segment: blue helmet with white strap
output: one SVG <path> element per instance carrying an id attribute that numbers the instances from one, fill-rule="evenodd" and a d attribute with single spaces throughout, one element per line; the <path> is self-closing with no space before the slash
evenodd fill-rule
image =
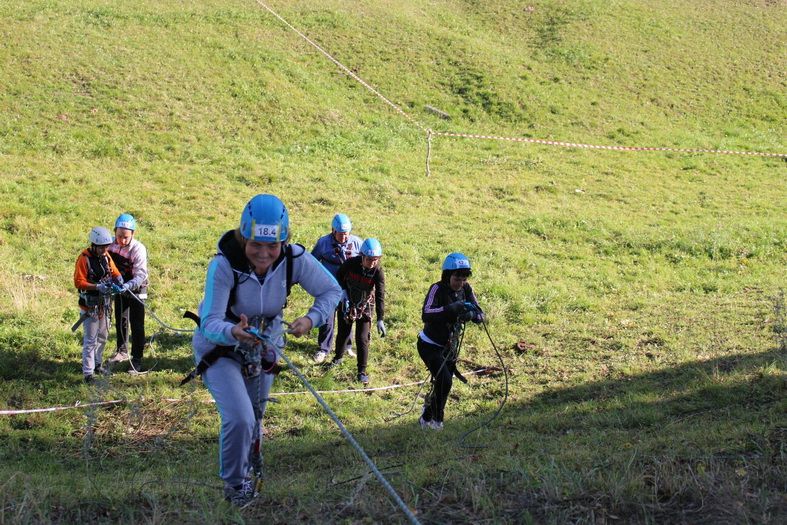
<path id="1" fill-rule="evenodd" d="M 373 238 L 369 238 L 364 240 L 360 248 L 360 253 L 365 256 L 370 257 L 381 257 L 383 254 L 381 243 L 377 239 Z"/>
<path id="2" fill-rule="evenodd" d="M 137 223 L 135 219 L 130 213 L 124 213 L 119 215 L 115 222 L 115 229 L 122 228 L 134 231 L 137 229 Z"/>
<path id="3" fill-rule="evenodd" d="M 455 270 L 465 270 L 469 272 L 471 271 L 471 267 L 469 259 L 463 254 L 459 252 L 453 252 L 448 255 L 444 261 L 442 266 L 442 270 L 454 271 Z"/>
<path id="4" fill-rule="evenodd" d="M 331 226 L 334 231 L 342 233 L 346 233 L 350 232 L 352 228 L 352 224 L 349 217 L 346 214 L 340 213 L 334 216 Z"/>
<path id="5" fill-rule="evenodd" d="M 288 212 L 284 204 L 278 197 L 268 194 L 258 194 L 250 200 L 244 208 L 240 222 L 240 233 L 246 239 L 261 242 L 278 242 L 287 240 L 289 233 L 289 221 Z"/>

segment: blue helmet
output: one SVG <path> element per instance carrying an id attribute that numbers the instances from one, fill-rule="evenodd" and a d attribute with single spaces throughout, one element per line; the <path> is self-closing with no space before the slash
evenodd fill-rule
<path id="1" fill-rule="evenodd" d="M 334 231 L 344 233 L 350 232 L 352 228 L 352 224 L 349 217 L 346 214 L 340 213 L 334 216 L 331 226 Z"/>
<path id="2" fill-rule="evenodd" d="M 114 228 L 124 228 L 133 231 L 137 230 L 137 223 L 135 219 L 131 214 L 127 213 L 123 213 L 116 219 Z"/>
<path id="3" fill-rule="evenodd" d="M 380 243 L 377 239 L 373 238 L 369 238 L 364 240 L 360 248 L 360 253 L 365 256 L 370 257 L 381 257 L 383 254 L 382 247 Z"/>
<path id="4" fill-rule="evenodd" d="M 444 261 L 442 266 L 442 270 L 448 270 L 450 271 L 463 269 L 466 270 L 471 271 L 471 267 L 469 259 L 463 254 L 459 252 L 453 252 L 448 255 Z"/>
<path id="5" fill-rule="evenodd" d="M 245 239 L 262 242 L 272 242 L 287 241 L 289 233 L 289 221 L 288 212 L 285 205 L 278 197 L 268 194 L 258 194 L 250 200 L 244 208 L 240 222 L 240 233 Z"/>

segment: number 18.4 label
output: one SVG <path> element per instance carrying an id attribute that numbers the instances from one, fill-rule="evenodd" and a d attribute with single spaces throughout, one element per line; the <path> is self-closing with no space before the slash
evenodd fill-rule
<path id="1" fill-rule="evenodd" d="M 279 230 L 278 225 L 255 224 L 254 229 L 254 237 L 273 237 L 278 239 L 278 232 Z"/>

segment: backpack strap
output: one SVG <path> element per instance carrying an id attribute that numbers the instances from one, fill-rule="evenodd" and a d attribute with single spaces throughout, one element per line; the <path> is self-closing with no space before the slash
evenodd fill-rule
<path id="1" fill-rule="evenodd" d="M 236 290 L 238 285 L 239 279 L 238 274 L 233 268 L 232 272 L 233 278 L 233 284 L 231 289 L 229 293 L 227 305 L 225 313 L 226 317 L 235 323 L 239 323 L 240 318 L 232 312 L 231 307 L 234 304 L 236 296 Z"/>
<path id="2" fill-rule="evenodd" d="M 286 277 L 286 294 L 288 298 L 289 296 L 293 285 L 292 281 L 293 265 L 293 250 L 291 245 L 287 243 L 285 250 Z"/>
<path id="3" fill-rule="evenodd" d="M 306 252 L 306 248 L 300 244 L 294 244 L 303 250 L 299 255 L 294 255 L 293 245 L 287 244 L 285 248 L 286 281 L 286 294 L 288 298 L 295 283 L 293 280 L 293 260 L 298 257 L 300 257 Z M 284 307 L 288 306 L 286 301 Z"/>

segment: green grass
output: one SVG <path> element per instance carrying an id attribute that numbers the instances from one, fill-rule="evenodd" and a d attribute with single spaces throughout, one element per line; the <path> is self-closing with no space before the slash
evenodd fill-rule
<path id="1" fill-rule="evenodd" d="M 503 397 L 502 376 L 474 378 L 451 393 L 444 433 L 425 435 L 416 428 L 417 411 L 395 419 L 412 405 L 417 388 L 325 397 L 423 523 L 779 523 L 785 521 L 785 411 L 787 192 L 784 159 L 701 154 L 623 153 L 434 137 L 430 178 L 425 177 L 426 136 L 250 0 L 157 1 L 11 0 L 0 8 L 0 407 L 31 408 L 122 398 L 124 405 L 0 418 L 0 523 L 403 522 L 404 518 L 316 402 L 308 395 L 282 396 L 267 415 L 266 487 L 259 501 L 240 513 L 220 501 L 217 453 L 218 417 L 202 384 L 176 386 L 192 365 L 189 339 L 163 332 L 146 355 L 155 371 L 135 378 L 119 372 L 92 389 L 80 383 L 81 336 L 68 331 L 77 314 L 72 265 L 92 225 L 109 225 L 122 210 L 135 214 L 150 255 L 152 308 L 167 324 L 189 327 L 179 316 L 201 299 L 205 269 L 220 233 L 235 226 L 243 203 L 259 191 L 280 194 L 291 210 L 294 240 L 310 247 L 339 210 L 351 215 L 357 234 L 381 239 L 388 282 L 387 338 L 372 340 L 370 370 L 374 386 L 421 380 L 426 373 L 414 349 L 423 297 L 447 252 L 464 251 L 475 265 L 472 282 L 489 316 L 489 329 L 511 373 L 508 404 L 495 422 L 459 445 L 461 435 L 492 415 Z M 615 145 L 786 152 L 785 7 L 778 2 L 717 0 L 642 2 L 601 0 L 516 2 L 271 1 L 271 6 L 428 129 Z M 352 386 L 352 366 L 327 375 L 310 362 L 315 337 L 292 342 L 288 353 L 320 390 Z M 498 364 L 484 332 L 469 327 L 463 353 L 469 364 Z M 283 373 L 273 389 L 284 392 L 304 390 L 293 374 Z M 309 302 L 296 288 L 286 315 L 296 317 Z M 448 122 L 424 110 L 427 104 L 449 113 Z M 149 316 L 148 332 L 161 329 Z"/>

